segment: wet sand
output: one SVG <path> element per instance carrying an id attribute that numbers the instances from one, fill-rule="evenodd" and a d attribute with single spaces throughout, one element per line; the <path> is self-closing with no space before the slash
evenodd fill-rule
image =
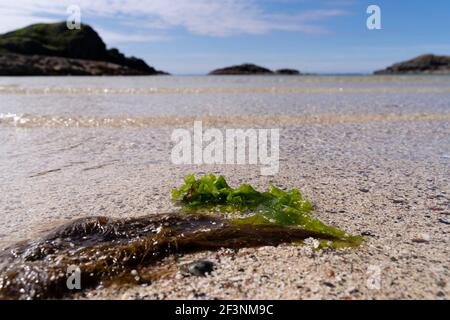
<path id="1" fill-rule="evenodd" d="M 204 117 L 205 123 L 219 127 L 234 124 L 238 127 L 273 127 L 275 123 L 280 129 L 280 173 L 274 176 L 261 176 L 259 166 L 175 166 L 170 163 L 170 133 L 174 127 L 191 126 L 189 118 L 132 126 L 128 125 L 116 127 L 104 125 L 83 127 L 60 125 L 23 128 L 9 124 L 0 126 L 2 182 L 0 188 L 1 209 L 0 246 L 4 247 L 17 241 L 38 236 L 40 232 L 79 217 L 97 215 L 116 217 L 135 217 L 155 213 L 179 210 L 169 200 L 170 189 L 182 183 L 182 177 L 189 173 L 202 174 L 212 172 L 225 175 L 231 184 L 249 183 L 263 190 L 271 183 L 284 188 L 300 188 L 306 198 L 316 205 L 315 215 L 325 222 L 339 227 L 351 233 L 365 235 L 366 242 L 359 248 L 315 251 L 309 246 L 280 246 L 198 253 L 166 258 L 158 267 L 168 271 L 150 285 L 115 288 L 101 288 L 85 292 L 76 298 L 157 299 L 191 298 L 196 299 L 383 299 L 448 299 L 450 295 L 450 257 L 449 246 L 450 200 L 450 124 L 446 94 L 433 96 L 439 102 L 424 106 L 425 94 L 418 94 L 417 103 L 411 102 L 399 107 L 378 104 L 375 111 L 350 107 L 337 112 L 322 110 L 320 106 L 304 104 L 307 111 L 287 112 L 273 117 L 253 109 L 252 116 L 228 116 L 213 114 Z M 182 271 L 183 265 L 199 258 L 211 260 L 218 266 L 211 275 L 206 277 L 187 276 Z M 12 97 L 2 94 L 2 101 L 20 101 L 24 96 Z M 311 99 L 297 94 L 285 98 Z M 390 101 L 388 94 L 379 99 Z M 2 113 L 8 108 L 2 103 Z M 59 118 L 71 115 L 58 114 Z"/>
<path id="2" fill-rule="evenodd" d="M 317 207 L 317 216 L 326 222 L 335 225 L 352 233 L 365 235 L 366 242 L 361 248 L 318 252 L 306 247 L 281 246 L 233 251 L 207 252 L 185 256 L 174 262 L 168 259 L 167 264 L 172 264 L 173 272 L 148 286 L 90 292 L 85 297 L 143 298 L 262 299 L 373 299 L 425 299 L 448 298 L 450 273 L 449 231 L 450 197 L 448 146 L 449 129 L 448 122 L 413 122 L 400 123 L 312 125 L 304 127 L 287 127 L 283 130 L 289 143 L 284 143 L 281 173 L 274 178 L 261 177 L 252 169 L 199 168 L 197 172 L 213 171 L 223 173 L 235 184 L 246 181 L 263 188 L 270 182 L 287 188 L 300 187 L 307 198 L 312 200 Z M 200 258 L 206 258 L 216 263 L 218 267 L 208 278 L 185 277 L 179 268 L 184 264 Z M 159 176 L 158 181 L 178 181 L 189 170 L 181 169 L 168 175 L 169 168 L 155 168 L 154 174 Z M 170 184 L 160 182 L 155 188 L 168 192 Z M 163 200 L 165 210 L 171 207 L 167 200 Z"/>

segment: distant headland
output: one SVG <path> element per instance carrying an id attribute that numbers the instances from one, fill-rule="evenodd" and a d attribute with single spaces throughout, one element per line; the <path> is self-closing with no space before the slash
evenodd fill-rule
<path id="1" fill-rule="evenodd" d="M 450 74 L 450 56 L 441 56 L 430 54 L 425 54 L 427 55 L 422 55 L 407 61 L 397 63 L 385 69 L 376 71 L 373 73 L 377 75 L 396 74 Z"/>
<path id="2" fill-rule="evenodd" d="M 275 74 L 284 75 L 298 75 L 302 74 L 297 70 L 293 69 L 282 69 L 274 71 L 270 70 L 270 69 L 253 64 L 245 63 L 240 65 L 236 65 L 219 69 L 214 70 L 209 73 L 209 75 L 277 75 Z"/>
<path id="3" fill-rule="evenodd" d="M 159 71 L 148 65 L 141 59 L 133 57 L 127 57 L 115 48 L 107 49 L 106 45 L 96 31 L 88 25 L 82 24 L 80 29 L 69 30 L 65 22 L 48 24 L 42 23 L 32 25 L 0 35 L 0 75 L 158 75 L 167 73 Z"/>

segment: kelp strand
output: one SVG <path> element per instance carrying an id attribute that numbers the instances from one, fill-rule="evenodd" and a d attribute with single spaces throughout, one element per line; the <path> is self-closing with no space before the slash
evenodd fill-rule
<path id="1" fill-rule="evenodd" d="M 66 284 L 68 267 L 74 265 L 80 267 L 82 289 L 93 288 L 100 284 L 110 284 L 115 282 L 134 281 L 128 276 L 131 270 L 152 264 L 171 254 L 182 253 L 190 253 L 207 250 L 217 250 L 221 248 L 231 248 L 236 249 L 246 247 L 273 246 L 283 243 L 290 243 L 311 237 L 329 240 L 337 240 L 332 236 L 292 227 L 282 227 L 271 225 L 244 225 L 203 214 L 162 214 L 130 219 L 112 219 L 105 217 L 96 217 L 79 219 L 62 227 L 38 241 L 29 241 L 3 251 L 0 256 L 2 263 L 0 270 L 0 299 L 37 299 L 60 298 L 76 292 L 68 289 Z"/>

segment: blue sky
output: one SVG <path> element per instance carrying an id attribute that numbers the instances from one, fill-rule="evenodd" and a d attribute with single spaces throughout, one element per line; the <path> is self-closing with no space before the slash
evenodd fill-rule
<path id="1" fill-rule="evenodd" d="M 67 5 L 78 5 L 81 10 L 81 21 L 91 25 L 98 31 L 109 47 L 117 47 L 124 53 L 145 59 L 148 64 L 175 74 L 202 74 L 219 67 L 246 62 L 256 63 L 273 69 L 286 67 L 299 69 L 304 72 L 333 73 L 366 73 L 424 53 L 450 54 L 450 43 L 448 35 L 450 28 L 450 1 L 446 0 L 293 0 L 95 0 L 18 0 L 12 1 L 0 0 L 0 33 L 33 23 L 67 20 Z M 370 30 L 366 28 L 367 8 L 371 3 L 381 7 L 382 30 Z"/>

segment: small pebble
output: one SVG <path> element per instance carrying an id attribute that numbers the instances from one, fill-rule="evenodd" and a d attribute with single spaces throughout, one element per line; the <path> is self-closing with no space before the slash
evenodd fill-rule
<path id="1" fill-rule="evenodd" d="M 427 234 L 423 233 L 412 239 L 413 242 L 420 243 L 426 243 L 430 241 L 430 236 Z"/>
<path id="2" fill-rule="evenodd" d="M 351 295 L 354 294 L 358 293 L 360 291 L 354 287 L 351 287 L 347 289 L 346 292 L 346 293 Z"/>
<path id="3" fill-rule="evenodd" d="M 369 189 L 365 188 L 359 188 L 359 191 L 365 193 L 369 192 Z"/>
<path id="4" fill-rule="evenodd" d="M 198 261 L 191 262 L 188 266 L 188 270 L 190 274 L 197 276 L 204 276 L 208 273 L 212 272 L 214 268 L 214 263 L 210 261 L 206 260 L 196 260 Z"/>

